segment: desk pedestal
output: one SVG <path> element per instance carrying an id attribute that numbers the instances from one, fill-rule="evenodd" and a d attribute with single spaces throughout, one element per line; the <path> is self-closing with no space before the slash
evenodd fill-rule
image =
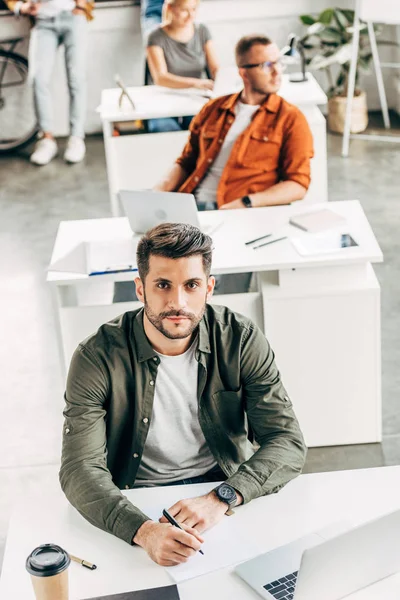
<path id="1" fill-rule="evenodd" d="M 262 296 L 265 333 L 275 353 L 278 366 L 284 383 L 292 400 L 308 446 L 346 445 L 381 441 L 380 304 L 380 287 L 370 264 L 362 266 L 337 267 L 329 270 L 319 268 L 260 274 L 259 280 Z"/>

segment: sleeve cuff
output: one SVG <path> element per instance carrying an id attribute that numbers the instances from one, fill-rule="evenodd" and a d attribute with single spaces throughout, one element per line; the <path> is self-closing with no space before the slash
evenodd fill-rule
<path id="1" fill-rule="evenodd" d="M 303 187 L 307 190 L 308 190 L 311 180 L 310 176 L 298 173 L 293 173 L 295 174 L 289 174 L 282 180 L 285 181 L 292 181 L 297 183 Z"/>
<path id="2" fill-rule="evenodd" d="M 133 510 L 123 510 L 120 514 L 116 521 L 115 526 L 113 529 L 113 534 L 117 537 L 128 543 L 129 545 L 133 545 L 133 539 L 141 525 L 148 520 L 151 519 L 139 510 L 139 509 L 132 507 Z"/>
<path id="3" fill-rule="evenodd" d="M 243 497 L 243 504 L 247 503 L 263 494 L 262 487 L 256 482 L 254 478 L 248 475 L 243 472 L 237 471 L 234 475 L 228 478 L 225 482 L 230 485 L 240 493 Z"/>

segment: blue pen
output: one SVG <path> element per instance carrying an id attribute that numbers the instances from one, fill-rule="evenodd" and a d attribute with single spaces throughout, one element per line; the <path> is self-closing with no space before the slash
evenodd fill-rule
<path id="1" fill-rule="evenodd" d="M 101 271 L 96 271 L 89 273 L 89 276 L 103 275 L 127 272 L 134 272 L 139 270 L 136 268 L 126 268 L 124 269 L 120 269 Z"/>

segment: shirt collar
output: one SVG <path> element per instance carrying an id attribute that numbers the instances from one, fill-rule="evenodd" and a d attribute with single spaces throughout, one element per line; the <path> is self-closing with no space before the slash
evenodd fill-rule
<path id="1" fill-rule="evenodd" d="M 281 99 L 277 94 L 271 93 L 267 98 L 261 105 L 260 108 L 269 112 L 275 113 L 278 111 Z M 234 112 L 234 105 L 239 101 L 242 91 L 227 97 L 221 105 L 221 109 L 229 111 Z"/>
<path id="2" fill-rule="evenodd" d="M 136 343 L 135 344 L 138 350 L 138 361 L 143 362 L 158 356 L 157 354 L 151 345 L 144 331 L 143 319 L 144 313 L 144 309 L 142 308 L 135 317 L 133 323 L 133 335 Z M 204 315 L 199 324 L 199 333 L 198 350 L 205 353 L 210 353 L 210 342 L 207 324 Z"/>
<path id="3" fill-rule="evenodd" d="M 157 356 L 156 352 L 151 345 L 144 331 L 143 319 L 144 313 L 143 307 L 137 314 L 133 322 L 133 334 L 138 354 L 138 361 L 143 362 Z"/>

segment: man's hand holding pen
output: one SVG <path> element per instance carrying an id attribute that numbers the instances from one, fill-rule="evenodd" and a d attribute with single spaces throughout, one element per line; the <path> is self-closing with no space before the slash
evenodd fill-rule
<path id="1" fill-rule="evenodd" d="M 217 524 L 223 517 L 229 508 L 226 504 L 220 501 L 212 491 L 208 494 L 198 497 L 181 500 L 168 509 L 169 513 L 182 525 L 189 527 L 193 527 L 201 533 Z M 242 503 L 242 497 L 238 494 L 238 501 L 237 505 Z M 160 523 L 166 523 L 167 521 L 165 517 L 160 518 Z"/>
<path id="2" fill-rule="evenodd" d="M 132 541 L 144 548 L 153 561 L 163 566 L 171 566 L 180 564 L 185 562 L 199 551 L 204 540 L 196 529 L 181 525 L 182 529 L 172 526 L 168 523 L 159 523 L 149 520 L 142 524 Z"/>

